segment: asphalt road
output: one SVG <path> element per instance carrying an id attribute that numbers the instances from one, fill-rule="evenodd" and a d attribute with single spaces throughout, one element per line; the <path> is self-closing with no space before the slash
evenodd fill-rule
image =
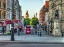
<path id="1" fill-rule="evenodd" d="M 0 47 L 64 47 L 64 44 L 0 44 Z"/>

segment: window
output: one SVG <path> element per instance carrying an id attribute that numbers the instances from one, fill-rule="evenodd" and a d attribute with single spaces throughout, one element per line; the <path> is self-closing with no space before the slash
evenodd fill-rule
<path id="1" fill-rule="evenodd" d="M 5 19 L 6 14 L 5 10 L 2 14 L 2 19 Z"/>
<path id="2" fill-rule="evenodd" d="M 4 0 L 3 3 L 3 7 L 5 10 L 6 6 L 6 0 Z"/>
<path id="3" fill-rule="evenodd" d="M 6 16 L 6 12 L 4 10 L 4 20 Z"/>
<path id="4" fill-rule="evenodd" d="M 6 7 L 6 3 L 3 3 L 4 10 Z"/>
<path id="5" fill-rule="evenodd" d="M 0 12 L 0 20 L 1 18 L 1 10 Z"/>
<path id="6" fill-rule="evenodd" d="M 0 9 L 1 7 L 1 0 L 0 1 Z"/>

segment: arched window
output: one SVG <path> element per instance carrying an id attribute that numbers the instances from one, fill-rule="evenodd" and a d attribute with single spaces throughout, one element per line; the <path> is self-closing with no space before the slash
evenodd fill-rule
<path id="1" fill-rule="evenodd" d="M 56 10 L 55 15 L 55 17 L 59 18 L 59 12 L 60 11 Z"/>

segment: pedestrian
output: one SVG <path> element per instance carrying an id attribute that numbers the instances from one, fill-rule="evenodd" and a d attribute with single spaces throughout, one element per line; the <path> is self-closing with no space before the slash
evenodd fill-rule
<path id="1" fill-rule="evenodd" d="M 20 21 L 18 21 L 18 35 L 20 35 L 21 27 Z"/>
<path id="2" fill-rule="evenodd" d="M 3 33 L 4 35 L 4 26 L 2 31 Z"/>

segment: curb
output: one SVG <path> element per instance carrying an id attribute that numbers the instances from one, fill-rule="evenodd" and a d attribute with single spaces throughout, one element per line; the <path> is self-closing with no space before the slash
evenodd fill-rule
<path id="1" fill-rule="evenodd" d="M 64 42 L 31 42 L 19 41 L 8 41 L 4 40 L 6 41 L 0 41 L 0 43 L 4 43 L 11 44 L 64 44 Z"/>

